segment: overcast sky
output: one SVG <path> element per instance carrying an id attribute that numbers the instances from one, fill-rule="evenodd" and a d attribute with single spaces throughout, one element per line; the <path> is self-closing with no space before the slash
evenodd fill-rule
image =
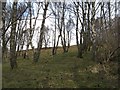
<path id="1" fill-rule="evenodd" d="M 45 26 L 49 26 L 50 30 L 51 28 L 54 29 L 54 18 L 49 18 L 51 17 L 47 18 L 45 22 Z M 43 15 L 42 17 L 43 12 L 42 8 L 39 13 L 40 13 L 40 14 L 36 23 L 36 25 L 35 29 L 39 29 L 38 28 L 40 29 L 41 24 L 42 20 Z M 38 35 L 39 32 L 38 31 L 40 30 L 36 30 L 34 34 L 33 40 L 32 41 L 34 46 L 37 47 L 38 38 L 37 38 L 39 34 Z M 72 34 L 72 38 L 71 45 L 75 45 L 76 43 L 75 35 L 73 35 Z M 36 17 L 37 9 L 36 5 L 34 4 L 33 3 L 34 8 L 34 16 L 32 17 Z M 47 11 L 47 16 L 52 12 L 48 11 Z M 72 29 L 73 33 L 74 34 L 75 34 L 75 28 Z M 7 2 L 11 2 L 14 0 L 7 0 Z M 113 4 L 115 0 L 111 0 L 112 2 Z M 29 27 L 29 22 L 27 25 L 28 29 Z M 99 18 L 99 13 L 97 13 L 96 17 L 98 15 Z M 51 44 L 50 42 L 50 47 L 52 47 L 52 43 Z M 33 18 L 32 23 L 34 23 L 34 19 Z M 50 34 L 51 32 L 51 36 L 53 35 L 51 30 Z M 75 19 L 74 17 L 74 24 L 76 20 Z M 111 12 L 111 14 L 114 14 L 114 12 Z M 50 38 L 51 42 L 52 42 L 52 36 L 51 39 Z M 39 0 L 34 0 L 35 1 L 41 1 Z M 24 46 L 24 50 L 26 47 L 27 46 Z M 21 2 L 22 2 L 22 0 L 18 0 Z M 81 28 L 79 25 L 79 30 Z M 61 43 L 58 44 L 61 46 Z M 87 1 L 91 1 L 93 0 L 89 0 Z M 97 0 L 95 1 L 99 1 L 101 0 Z M 29 0 L 24 0 L 27 1 Z M 103 0 L 106 1 L 108 0 Z M 32 0 L 32 2 L 34 1 Z M 75 0 L 71 0 L 73 1 Z M 116 0 L 118 1 L 120 0 Z M 53 15 L 52 17 L 54 17 Z"/>

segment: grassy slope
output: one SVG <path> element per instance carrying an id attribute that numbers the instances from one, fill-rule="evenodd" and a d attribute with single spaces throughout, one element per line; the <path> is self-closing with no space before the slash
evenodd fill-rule
<path id="1" fill-rule="evenodd" d="M 0 63 L 0 90 L 2 86 L 2 63 Z"/>
<path id="2" fill-rule="evenodd" d="M 70 52 L 64 54 L 62 53 L 62 49 L 59 48 L 58 52 L 59 52 L 58 54 L 54 56 L 54 57 L 50 55 L 51 51 L 51 49 L 46 50 L 42 50 L 42 53 L 41 58 L 37 64 L 34 64 L 32 60 L 33 59 L 26 59 L 19 58 L 17 62 L 18 62 L 18 67 L 17 69 L 11 70 L 10 69 L 9 63 L 4 63 L 3 66 L 3 85 L 4 89 L 6 87 L 12 88 L 16 87 L 23 88 L 41 88 L 45 87 L 62 88 L 67 88 L 67 87 L 71 88 L 80 87 L 80 88 L 87 87 L 87 88 L 92 87 L 115 87 L 116 85 L 116 80 L 115 83 L 112 79 L 112 82 L 102 74 L 100 76 L 100 73 L 92 73 L 89 69 L 90 65 L 91 67 L 97 64 L 91 60 L 90 59 L 90 55 L 89 53 L 85 54 L 83 59 L 80 59 L 76 58 L 76 47 L 72 47 L 71 49 L 70 47 Z M 30 56 L 32 56 L 31 54 Z"/>

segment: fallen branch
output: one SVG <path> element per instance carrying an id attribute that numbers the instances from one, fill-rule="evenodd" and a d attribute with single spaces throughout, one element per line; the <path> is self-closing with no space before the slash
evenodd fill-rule
<path id="1" fill-rule="evenodd" d="M 107 62 L 111 60 L 110 59 L 115 53 L 119 48 L 120 50 L 120 47 L 117 47 L 114 51 L 110 53 L 109 57 L 107 58 Z"/>

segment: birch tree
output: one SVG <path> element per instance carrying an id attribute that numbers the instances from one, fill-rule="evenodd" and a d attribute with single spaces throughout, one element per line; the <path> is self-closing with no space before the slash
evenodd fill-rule
<path id="1" fill-rule="evenodd" d="M 40 58 L 40 54 L 43 42 L 42 44 L 43 40 L 43 39 L 45 24 L 44 26 L 45 22 L 46 16 L 49 3 L 50 2 L 45 2 L 45 5 L 43 14 L 43 18 L 40 30 L 40 34 L 38 43 L 36 51 L 34 53 L 34 62 L 38 62 L 39 58 Z"/>
<path id="2" fill-rule="evenodd" d="M 13 2 L 13 6 L 12 17 L 12 21 L 10 22 L 14 22 L 11 28 L 10 39 L 10 61 L 11 69 L 15 68 L 16 66 L 17 68 L 16 55 L 16 36 L 15 38 L 16 34 L 16 30 L 17 20 L 16 22 L 17 14 L 17 2 Z"/>
<path id="3" fill-rule="evenodd" d="M 96 36 L 95 25 L 95 2 L 92 2 L 92 16 L 91 20 L 92 32 L 92 44 L 93 42 L 92 47 L 92 59 L 95 60 L 96 60 L 95 56 L 96 58 L 96 38 L 95 40 Z"/>
<path id="4" fill-rule="evenodd" d="M 5 34 L 6 33 L 5 30 L 5 12 L 6 2 L 1 2 L 2 4 L 2 21 L 3 25 L 2 30 L 2 60 L 5 60 L 5 56 L 6 52 L 5 54 L 6 50 L 7 47 L 5 43 L 6 43 Z"/>

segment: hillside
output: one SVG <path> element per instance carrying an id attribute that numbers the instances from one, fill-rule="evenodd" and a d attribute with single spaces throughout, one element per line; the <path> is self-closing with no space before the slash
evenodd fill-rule
<path id="1" fill-rule="evenodd" d="M 117 63 L 110 62 L 106 64 L 102 65 L 90 59 L 91 57 L 91 53 L 89 52 L 84 54 L 83 57 L 85 58 L 80 59 L 76 57 L 77 49 L 75 46 L 71 46 L 73 47 L 70 47 L 70 52 L 66 53 L 62 53 L 62 48 L 58 48 L 58 52 L 57 55 L 53 56 L 51 54 L 51 49 L 42 49 L 41 54 L 41 58 L 37 64 L 33 63 L 32 58 L 32 57 L 28 59 L 24 59 L 21 57 L 20 56 L 17 60 L 18 66 L 19 67 L 13 70 L 10 69 L 9 61 L 3 63 L 3 72 L 2 83 L 3 88 L 49 88 L 92 88 L 94 87 L 99 88 L 103 88 L 112 87 L 110 88 L 118 87 L 117 84 L 118 84 L 117 79 L 118 78 L 117 73 Z M 31 54 L 31 51 L 29 51 L 29 56 L 33 56 Z"/>

